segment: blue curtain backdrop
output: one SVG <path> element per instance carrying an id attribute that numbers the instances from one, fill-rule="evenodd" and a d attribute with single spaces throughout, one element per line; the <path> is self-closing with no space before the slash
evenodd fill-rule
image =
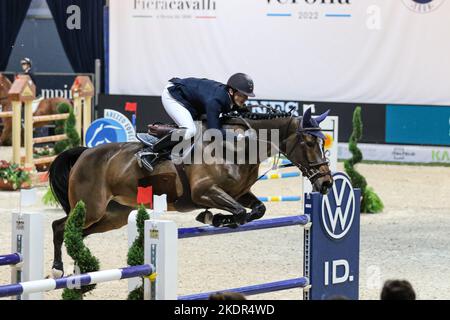
<path id="1" fill-rule="evenodd" d="M 0 71 L 5 70 L 14 45 L 17 37 L 30 5 L 31 0 L 0 0 Z"/>
<path id="2" fill-rule="evenodd" d="M 103 8 L 105 4 L 105 0 L 47 0 L 47 2 L 55 22 L 59 35 L 68 58 L 73 68 L 76 73 L 95 73 L 95 60 L 99 58 L 104 66 L 103 18 Z M 81 10 L 81 29 L 75 29 L 71 30 L 67 28 L 67 20 L 72 15 L 67 13 L 67 8 L 72 5 L 77 5 Z"/>

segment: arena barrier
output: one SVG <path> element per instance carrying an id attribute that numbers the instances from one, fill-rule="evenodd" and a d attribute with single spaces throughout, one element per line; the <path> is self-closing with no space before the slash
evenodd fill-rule
<path id="1" fill-rule="evenodd" d="M 332 190 L 327 197 L 317 193 L 305 194 L 304 215 L 280 218 L 259 220 L 246 224 L 235 229 L 225 228 L 204 227 L 184 228 L 177 229 L 175 223 L 167 220 L 148 220 L 145 224 L 145 261 L 155 266 L 155 271 L 158 275 L 154 283 L 148 283 L 145 291 L 151 293 L 151 299 L 162 300 L 170 299 L 189 300 L 207 299 L 211 293 L 228 291 L 239 292 L 250 295 L 297 288 L 303 288 L 303 299 L 326 299 L 334 295 L 343 295 L 351 299 L 358 299 L 359 285 L 359 208 L 360 190 L 353 189 L 347 175 L 340 173 L 333 174 L 335 182 Z M 182 296 L 177 296 L 177 245 L 178 239 L 198 237 L 294 226 L 304 226 L 303 277 L 262 284 Z M 132 219 L 130 214 L 129 225 L 130 230 L 134 229 Z M 135 236 L 131 236 L 130 240 L 134 240 Z"/>
<path id="2" fill-rule="evenodd" d="M 24 135 L 25 157 L 25 168 L 34 168 L 34 165 L 51 163 L 57 156 L 33 159 L 33 150 L 34 144 L 39 143 L 55 142 L 67 139 L 65 134 L 37 138 L 33 138 L 34 123 L 49 122 L 68 119 L 69 113 L 65 114 L 38 116 L 33 116 L 32 103 L 36 96 L 36 88 L 28 75 L 19 75 L 15 80 L 8 94 L 12 104 L 12 116 L 13 126 L 12 131 L 13 159 L 13 163 L 21 164 L 21 156 L 20 152 L 21 146 L 21 120 L 22 116 L 21 111 L 22 104 L 24 104 Z M 93 84 L 88 76 L 78 76 L 75 81 L 71 89 L 74 98 L 73 103 L 76 122 L 76 129 L 80 137 L 81 141 L 85 141 L 85 133 L 91 122 L 92 97 L 95 95 Z M 5 117 L 9 115 L 4 114 Z"/>
<path id="3" fill-rule="evenodd" d="M 12 220 L 12 241 L 11 246 L 14 253 L 0 256 L 0 266 L 11 266 L 11 286 L 16 286 L 19 282 L 43 279 L 44 275 L 44 217 L 42 213 L 13 213 Z M 42 293 L 32 293 L 24 292 L 15 294 L 14 299 L 21 300 L 37 300 L 42 299 Z"/>

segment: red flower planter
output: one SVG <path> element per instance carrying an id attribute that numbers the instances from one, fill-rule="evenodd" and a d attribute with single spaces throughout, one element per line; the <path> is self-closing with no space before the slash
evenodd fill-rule
<path id="1" fill-rule="evenodd" d="M 5 183 L 3 179 L 0 179 L 0 191 L 16 191 L 22 189 L 29 189 L 30 187 L 31 186 L 27 183 L 23 183 L 22 186 L 16 189 L 13 188 L 13 184 L 10 182 Z"/>

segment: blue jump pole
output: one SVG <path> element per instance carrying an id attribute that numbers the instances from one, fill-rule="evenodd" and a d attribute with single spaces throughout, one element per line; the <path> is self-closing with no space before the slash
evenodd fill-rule
<path id="1" fill-rule="evenodd" d="M 0 297 L 5 297 L 49 291 L 71 287 L 74 288 L 87 285 L 117 280 L 132 278 L 140 276 L 146 276 L 152 274 L 154 269 L 151 265 L 145 264 L 146 265 L 133 266 L 120 269 L 116 269 L 94 272 L 85 274 L 75 275 L 58 279 L 48 279 L 18 283 L 9 285 L 0 286 Z"/>
<path id="2" fill-rule="evenodd" d="M 5 255 L 1 255 L 0 258 L 0 266 L 4 266 L 15 265 L 21 262 L 22 262 L 22 257 L 19 253 L 15 253 L 13 254 Z"/>
<path id="3" fill-rule="evenodd" d="M 178 239 L 215 235 L 220 234 L 225 234 L 257 230 L 277 228 L 290 226 L 301 225 L 305 225 L 310 222 L 308 215 L 300 215 L 298 216 L 294 216 L 270 219 L 260 220 L 245 224 L 237 228 L 233 229 L 224 227 L 220 228 L 216 228 L 211 226 L 201 227 L 179 228 L 178 231 Z"/>
<path id="4" fill-rule="evenodd" d="M 298 288 L 303 288 L 309 285 L 309 282 L 307 278 L 301 277 L 303 278 L 298 278 L 287 280 L 262 284 L 258 285 L 248 286 L 230 289 L 223 290 L 183 296 L 178 297 L 178 300 L 208 300 L 210 295 L 213 294 L 223 292 L 234 292 L 243 294 L 247 296 L 277 291 L 293 289 Z"/>

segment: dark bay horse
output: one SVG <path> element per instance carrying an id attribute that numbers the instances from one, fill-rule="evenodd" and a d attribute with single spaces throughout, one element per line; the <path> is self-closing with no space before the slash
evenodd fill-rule
<path id="1" fill-rule="evenodd" d="M 151 174 L 139 166 L 135 154 L 143 147 L 141 143 L 111 143 L 89 149 L 80 147 L 69 150 L 59 155 L 49 169 L 49 180 L 53 191 L 67 215 L 81 199 L 86 205 L 86 217 L 84 236 L 116 229 L 126 225 L 129 213 L 138 206 L 137 199 L 138 180 L 145 178 L 150 179 L 154 194 L 167 194 L 169 209 L 184 212 L 200 209 L 206 209 L 197 217 L 198 221 L 219 226 L 227 226 L 234 227 L 262 217 L 266 209 L 264 205 L 250 190 L 253 184 L 258 180 L 259 164 L 272 154 L 258 158 L 255 164 L 237 164 L 233 163 L 221 164 L 187 164 L 175 165 L 173 161 L 167 160 L 159 163 Z M 279 137 L 279 152 L 283 154 L 309 178 L 315 190 L 325 193 L 332 187 L 333 182 L 324 151 L 324 141 L 312 133 L 321 131 L 318 123 L 326 117 L 312 119 L 309 109 L 303 117 L 295 117 L 285 114 L 276 115 L 269 119 L 253 114 L 246 118 L 241 116 L 230 118 L 223 123 L 226 129 L 246 129 L 250 127 L 256 130 L 257 138 L 263 140 L 260 136 L 260 129 L 277 130 Z M 61 251 L 66 217 L 53 222 L 54 242 L 54 275 L 62 275 L 63 269 Z M 228 212 L 233 215 L 217 214 L 213 216 L 207 209 L 216 209 Z"/>
<path id="2" fill-rule="evenodd" d="M 33 114 L 33 116 L 53 115 L 58 113 L 57 108 L 60 103 L 67 103 L 72 106 L 72 102 L 70 100 L 63 98 L 51 98 L 49 99 L 45 99 L 40 102 L 36 110 Z M 1 74 L 0 75 L 0 105 L 2 105 L 2 112 L 12 111 L 12 105 L 8 97 L 8 93 L 12 85 L 9 79 Z M 12 118 L 3 118 L 3 130 L 0 136 L 0 146 L 10 146 L 12 143 Z M 41 122 L 34 125 L 35 128 L 44 126 L 49 124 L 51 122 Z"/>

